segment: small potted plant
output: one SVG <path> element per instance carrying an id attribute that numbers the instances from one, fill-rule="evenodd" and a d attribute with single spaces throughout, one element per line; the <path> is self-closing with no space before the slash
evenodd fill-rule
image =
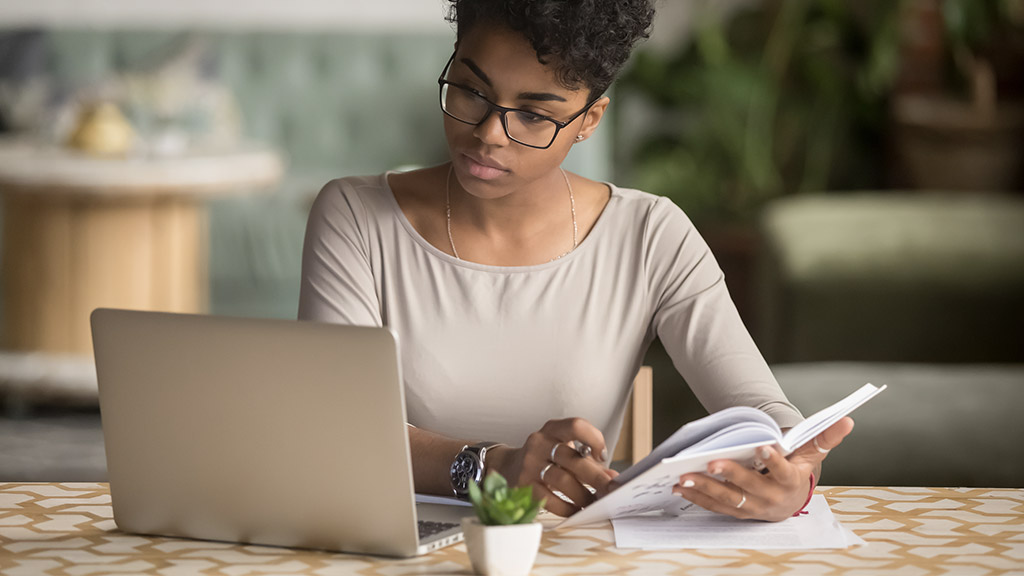
<path id="1" fill-rule="evenodd" d="M 462 523 L 466 545 L 474 571 L 478 574 L 493 576 L 517 576 L 529 574 L 538 551 L 543 529 L 542 525 L 534 521 L 545 501 L 533 499 L 532 486 L 510 488 L 504 477 L 493 471 L 484 479 L 482 489 L 474 483 L 470 483 L 469 496 L 477 516 L 463 518 Z"/>

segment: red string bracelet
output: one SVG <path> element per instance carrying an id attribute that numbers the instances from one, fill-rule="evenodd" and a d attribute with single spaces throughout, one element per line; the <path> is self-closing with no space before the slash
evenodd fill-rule
<path id="1" fill-rule="evenodd" d="M 806 510 L 813 496 L 816 485 L 816 481 L 813 472 L 810 475 L 810 489 L 807 498 L 804 503 L 802 507 L 792 515 L 795 517 L 809 513 Z"/>

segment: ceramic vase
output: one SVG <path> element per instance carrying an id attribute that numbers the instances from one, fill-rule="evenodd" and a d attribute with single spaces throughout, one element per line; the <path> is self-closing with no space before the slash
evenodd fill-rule
<path id="1" fill-rule="evenodd" d="M 465 517 L 462 521 L 465 542 L 473 569 L 476 574 L 488 576 L 524 576 L 530 573 L 539 549 L 543 528 L 540 523 L 533 523 L 499 526 L 485 526 L 475 517 Z"/>

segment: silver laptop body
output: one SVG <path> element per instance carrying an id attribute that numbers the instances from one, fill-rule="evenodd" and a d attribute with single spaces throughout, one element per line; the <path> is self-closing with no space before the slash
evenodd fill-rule
<path id="1" fill-rule="evenodd" d="M 422 554 L 463 539 L 459 528 L 450 528 L 420 542 L 416 519 L 455 523 L 471 509 L 440 505 L 416 507 L 396 338 L 388 329 L 289 321 L 98 309 L 91 316 L 101 413 L 114 518 L 118 527 L 127 532 L 404 557 Z"/>

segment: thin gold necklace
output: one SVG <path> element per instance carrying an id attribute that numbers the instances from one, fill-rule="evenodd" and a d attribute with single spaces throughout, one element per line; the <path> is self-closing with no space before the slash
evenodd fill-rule
<path id="1" fill-rule="evenodd" d="M 571 249 L 550 260 L 552 261 L 557 260 L 567 255 L 577 248 L 578 244 L 578 230 L 573 190 L 565 170 L 560 168 L 563 177 L 569 191 L 569 195 L 573 230 L 573 245 Z M 451 227 L 450 182 L 454 166 L 450 166 L 447 177 L 446 184 L 446 196 L 445 200 L 447 233 L 453 255 L 457 258 L 461 260 L 454 243 Z"/>

